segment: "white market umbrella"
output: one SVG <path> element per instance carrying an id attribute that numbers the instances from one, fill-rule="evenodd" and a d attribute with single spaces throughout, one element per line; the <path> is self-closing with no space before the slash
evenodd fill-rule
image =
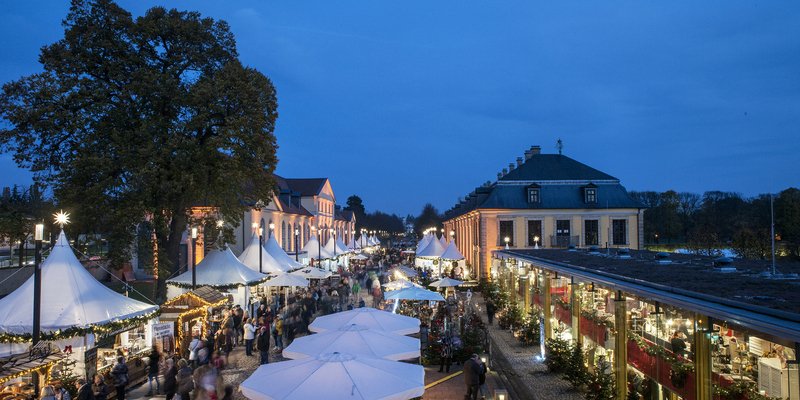
<path id="1" fill-rule="evenodd" d="M 312 357 L 318 354 L 332 352 L 347 353 L 357 356 L 386 359 L 395 361 L 412 359 L 420 357 L 420 343 L 419 339 L 384 331 L 370 329 L 363 325 L 351 324 L 334 331 L 328 331 L 298 338 L 283 350 L 283 356 L 292 359 L 299 359 Z"/>
<path id="2" fill-rule="evenodd" d="M 447 277 L 441 279 L 431 283 L 427 286 L 439 288 L 455 287 L 460 285 L 464 283 L 463 281 L 458 280 Z"/>
<path id="3" fill-rule="evenodd" d="M 408 277 L 414 277 L 418 276 L 418 275 L 417 271 L 412 268 L 409 267 L 404 265 L 400 265 L 392 269 L 395 271 L 397 271 L 402 274 Z"/>
<path id="4" fill-rule="evenodd" d="M 357 254 L 357 255 L 351 257 L 351 259 L 356 260 L 366 260 L 369 258 L 361 254 Z"/>
<path id="5" fill-rule="evenodd" d="M 49 255 L 41 265 L 41 311 L 40 328 L 42 333 L 49 333 L 74 327 L 88 328 L 92 325 L 100 325 L 150 314 L 157 310 L 158 306 L 147 304 L 127 297 L 114 291 L 95 279 L 76 258 L 63 231 Z M 34 278 L 33 276 L 5 297 L 0 300 L 0 332 L 19 335 L 32 333 L 33 318 Z"/>
<path id="6" fill-rule="evenodd" d="M 451 260 L 455 261 L 462 260 L 465 258 L 452 240 L 445 249 L 440 258 L 447 260 Z"/>
<path id="7" fill-rule="evenodd" d="M 238 258 L 242 263 L 254 271 L 272 274 L 280 274 L 285 272 L 292 267 L 287 263 L 281 264 L 260 245 L 260 241 L 258 235 L 253 235 L 251 241 Z M 261 271 L 259 271 L 259 261 L 261 264 Z"/>
<path id="8" fill-rule="evenodd" d="M 418 333 L 420 323 L 419 319 L 402 315 L 395 314 L 373 308 L 364 307 L 318 317 L 307 327 L 313 332 L 322 332 L 336 330 L 344 326 L 354 324 L 367 326 L 371 329 L 376 329 L 403 335 Z"/>
<path id="9" fill-rule="evenodd" d="M 412 300 L 435 301 L 444 301 L 444 299 L 439 293 L 414 286 L 386 293 L 385 298 L 387 300 Z"/>
<path id="10" fill-rule="evenodd" d="M 292 272 L 289 274 L 303 277 L 307 279 L 325 279 L 331 276 L 332 272 L 318 268 L 314 267 L 307 267 Z"/>
<path id="11" fill-rule="evenodd" d="M 279 264 L 289 266 L 281 269 L 289 271 L 294 269 L 303 267 L 303 265 L 287 254 L 281 247 L 276 240 L 274 235 L 270 235 L 268 239 L 265 244 L 265 248 L 267 251 Z"/>
<path id="12" fill-rule="evenodd" d="M 302 251 L 307 253 L 308 258 L 316 260 L 329 259 L 333 258 L 332 254 L 327 252 L 324 247 L 320 248 L 319 243 L 317 237 L 312 235 L 312 236 L 304 247 Z"/>
<path id="13" fill-rule="evenodd" d="M 344 353 L 332 352 L 304 359 L 279 362 L 262 365 L 247 379 L 239 386 L 242 392 L 247 398 L 255 400 L 305 400 L 309 399 L 396 400 L 405 400 L 422 396 L 424 392 L 424 370 L 422 366 L 374 358 L 356 356 Z"/>
<path id="14" fill-rule="evenodd" d="M 264 286 L 271 287 L 307 287 L 309 284 L 309 280 L 301 276 L 290 274 L 285 274 L 279 275 L 270 279 L 263 283 Z"/>
<path id="15" fill-rule="evenodd" d="M 267 276 L 258 272 L 253 270 L 239 261 L 229 248 L 227 249 L 220 249 L 209 252 L 200 263 L 196 265 L 196 285 L 200 287 L 204 285 L 214 287 L 241 286 L 246 286 L 256 284 L 267 278 Z M 191 268 L 176 277 L 167 280 L 168 285 L 188 287 L 192 285 L 192 273 Z"/>

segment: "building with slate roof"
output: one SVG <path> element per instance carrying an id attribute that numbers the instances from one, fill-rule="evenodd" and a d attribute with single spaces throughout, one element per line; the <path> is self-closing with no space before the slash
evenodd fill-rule
<path id="1" fill-rule="evenodd" d="M 492 251 L 508 246 L 512 249 L 586 247 L 622 247 L 638 249 L 643 241 L 643 205 L 630 196 L 617 178 L 561 154 L 542 154 L 539 146 L 533 146 L 499 174 L 495 182 L 488 182 L 475 189 L 444 214 L 446 232 L 454 231 L 458 248 L 462 250 L 469 264 L 478 268 L 474 271 L 481 277 L 488 276 Z"/>

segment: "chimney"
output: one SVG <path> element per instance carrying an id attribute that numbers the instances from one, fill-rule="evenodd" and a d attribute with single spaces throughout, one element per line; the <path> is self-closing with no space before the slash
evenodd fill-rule
<path id="1" fill-rule="evenodd" d="M 513 171 L 514 167 L 515 169 L 515 164 L 513 163 L 509 163 L 509 167 L 508 169 L 509 171 Z"/>
<path id="2" fill-rule="evenodd" d="M 521 166 L 523 162 L 523 158 L 521 157 L 517 157 L 516 160 L 517 167 Z"/>
<path id="3" fill-rule="evenodd" d="M 502 178 L 503 177 L 503 173 L 502 172 L 498 172 L 497 174 L 497 178 L 498 180 Z"/>
<path id="4" fill-rule="evenodd" d="M 530 159 L 532 155 L 532 152 L 530 150 L 526 150 L 524 153 L 524 157 L 526 161 Z"/>
<path id="5" fill-rule="evenodd" d="M 532 155 L 536 155 L 541 154 L 541 147 L 538 145 L 533 145 L 535 146 L 531 146 L 530 151 Z"/>
<path id="6" fill-rule="evenodd" d="M 508 172 L 508 171 L 505 167 L 502 171 L 502 175 L 505 176 Z"/>

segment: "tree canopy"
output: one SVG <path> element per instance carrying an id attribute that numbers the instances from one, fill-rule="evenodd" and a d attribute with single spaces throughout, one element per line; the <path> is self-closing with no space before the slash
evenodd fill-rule
<path id="1" fill-rule="evenodd" d="M 112 259 L 118 263 L 127 258 L 136 225 L 145 218 L 151 222 L 159 251 L 157 300 L 165 295 L 164 279 L 178 268 L 180 237 L 187 227 L 190 207 L 197 205 L 216 206 L 226 222 L 237 223 L 246 202 L 268 197 L 274 186 L 271 173 L 276 165 L 276 140 L 273 134 L 277 113 L 276 92 L 268 77 L 239 63 L 234 36 L 225 22 L 201 17 L 200 13 L 155 7 L 136 18 L 110 0 L 74 0 L 64 21 L 64 38 L 42 48 L 39 59 L 44 71 L 5 84 L 0 95 L 0 115 L 8 124 L 0 133 L 0 143 L 21 167 L 30 168 L 38 182 L 51 185 L 60 203 L 73 208 L 74 215 L 103 227 L 109 238 Z"/>
<path id="2" fill-rule="evenodd" d="M 415 217 L 413 225 L 415 234 L 421 237 L 424 230 L 428 228 L 433 228 L 440 229 L 442 225 L 442 218 L 437 209 L 431 204 L 427 203 L 423 208 L 419 216 Z"/>

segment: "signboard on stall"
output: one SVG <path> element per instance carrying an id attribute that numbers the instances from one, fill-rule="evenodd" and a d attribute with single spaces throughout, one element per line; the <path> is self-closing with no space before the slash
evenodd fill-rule
<path id="1" fill-rule="evenodd" d="M 175 351 L 174 326 L 174 322 L 167 322 L 165 323 L 158 323 L 152 324 L 152 329 L 154 346 L 160 353 L 166 352 L 170 353 Z"/>

